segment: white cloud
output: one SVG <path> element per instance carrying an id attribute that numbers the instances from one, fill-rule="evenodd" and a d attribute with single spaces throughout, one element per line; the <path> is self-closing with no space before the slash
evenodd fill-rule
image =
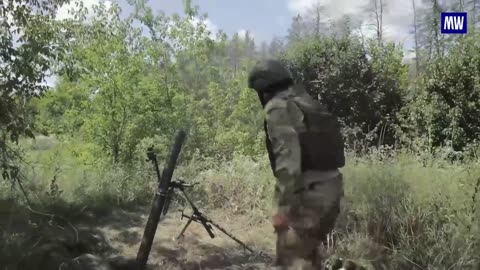
<path id="1" fill-rule="evenodd" d="M 353 34 L 359 37 L 364 38 L 366 39 L 375 37 L 376 33 L 376 31 L 367 23 L 366 22 L 362 22 L 360 26 L 356 29 L 353 29 Z"/>
<path id="2" fill-rule="evenodd" d="M 205 26 L 207 31 L 211 32 L 210 33 L 210 38 L 214 40 L 216 39 L 217 34 L 219 30 L 218 26 L 211 21 L 207 18 L 206 19 L 202 19 L 197 17 L 194 17 L 191 22 L 194 26 L 201 25 Z"/>
<path id="3" fill-rule="evenodd" d="M 325 14 L 329 14 L 330 19 L 337 19 L 347 14 L 354 14 L 358 13 L 363 5 L 365 5 L 368 0 L 287 0 L 288 7 L 293 13 L 298 14 L 304 14 L 311 10 L 316 5 L 320 5 L 325 7 Z"/>
<path id="4" fill-rule="evenodd" d="M 246 37 L 248 31 L 248 34 L 250 38 L 251 39 L 255 39 L 255 37 L 252 33 L 251 31 L 244 29 L 242 29 L 237 32 L 237 33 L 239 37 L 239 38 L 243 39 L 247 38 Z"/>
<path id="5" fill-rule="evenodd" d="M 92 14 L 92 9 L 94 6 L 98 6 L 100 4 L 100 0 L 77 0 L 69 3 L 60 7 L 57 11 L 56 18 L 58 20 L 73 19 L 73 13 L 78 11 L 79 9 L 78 3 L 82 3 L 84 7 L 88 10 L 89 14 Z M 108 0 L 104 0 L 106 1 L 103 1 L 104 5 L 107 10 L 111 8 L 112 4 L 112 2 Z"/>
<path id="6" fill-rule="evenodd" d="M 358 32 L 362 31 L 365 37 L 370 37 L 375 35 L 375 31 L 373 25 L 374 16 L 373 12 L 368 10 L 369 0 L 287 0 L 287 4 L 289 9 L 294 15 L 299 14 L 307 14 L 316 5 L 320 5 L 324 7 L 323 14 L 327 14 L 329 18 L 335 20 L 347 15 L 357 18 L 361 18 L 363 22 Z M 386 4 L 383 21 L 384 31 L 384 38 L 390 41 L 406 43 L 411 43 L 412 36 L 409 32 L 413 23 L 413 10 L 411 1 L 401 0 L 383 0 Z M 416 1 L 417 6 L 420 7 L 420 1 Z"/>

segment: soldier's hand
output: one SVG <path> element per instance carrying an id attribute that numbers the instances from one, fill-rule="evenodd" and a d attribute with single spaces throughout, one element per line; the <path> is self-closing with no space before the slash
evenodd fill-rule
<path id="1" fill-rule="evenodd" d="M 275 233 L 286 231 L 289 229 L 289 222 L 288 218 L 286 214 L 281 212 L 273 215 L 272 218 L 273 226 L 275 230 Z"/>

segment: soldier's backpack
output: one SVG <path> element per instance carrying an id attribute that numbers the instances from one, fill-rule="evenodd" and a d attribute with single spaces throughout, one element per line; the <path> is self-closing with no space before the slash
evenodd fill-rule
<path id="1" fill-rule="evenodd" d="M 301 147 L 302 161 L 302 170 L 328 170 L 340 168 L 345 165 L 344 142 L 341 132 L 341 128 L 337 118 L 332 114 L 318 101 L 314 100 L 309 96 L 301 95 L 303 96 L 297 96 L 292 99 L 299 108 L 304 113 L 304 124 L 307 129 L 299 131 L 299 139 Z"/>

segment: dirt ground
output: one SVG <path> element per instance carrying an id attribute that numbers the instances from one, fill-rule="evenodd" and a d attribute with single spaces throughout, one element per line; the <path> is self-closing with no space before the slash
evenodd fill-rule
<path id="1" fill-rule="evenodd" d="M 192 269 L 268 269 L 269 259 L 261 256 L 253 255 L 227 236 L 217 229 L 214 229 L 215 238 L 211 238 L 201 224 L 192 222 L 182 237 L 177 237 L 188 220 L 180 218 L 180 213 L 173 211 L 163 218 L 159 224 L 149 259 L 150 269 L 194 270 Z M 221 211 L 217 211 L 206 215 L 256 251 L 260 251 L 272 255 L 273 249 L 273 232 L 267 224 L 254 228 L 240 217 L 230 217 Z M 122 213 L 132 216 L 130 225 L 121 225 L 114 223 L 104 225 L 100 229 L 111 243 L 112 247 L 117 250 L 118 254 L 128 257 L 135 257 L 143 234 L 143 229 L 148 215 L 146 210 L 143 214 L 131 213 Z"/>
<path id="2" fill-rule="evenodd" d="M 184 217 L 182 221 L 180 213 L 171 209 L 167 216 L 162 218 L 159 224 L 149 258 L 148 268 L 153 270 L 160 269 L 184 270 L 203 269 L 272 269 L 270 259 L 273 255 L 273 243 L 274 235 L 270 226 L 266 225 L 250 224 L 246 218 L 229 215 L 221 211 L 204 214 L 257 252 L 262 252 L 268 256 L 253 255 L 245 250 L 241 246 L 217 229 L 214 229 L 215 238 L 211 238 L 201 224 L 192 222 L 182 238 L 176 239 L 187 221 Z M 83 209 L 82 213 L 69 220 L 71 225 L 54 226 L 49 218 L 28 218 L 34 221 L 29 224 L 19 224 L 26 220 L 25 216 L 16 220 L 11 219 L 8 223 L 0 224 L 4 234 L 17 235 L 23 232 L 33 244 L 25 244 L 29 247 L 24 249 L 23 260 L 36 267 L 31 268 L 36 270 L 42 262 L 35 262 L 35 258 L 44 258 L 38 250 L 42 243 L 63 238 L 77 238 L 81 241 L 88 243 L 85 249 L 74 256 L 84 253 L 91 253 L 105 258 L 115 256 L 121 256 L 125 258 L 135 258 L 139 247 L 150 208 L 141 208 L 136 210 L 117 210 L 100 214 L 91 212 L 87 209 Z M 0 257 L 0 269 L 15 269 L 30 270 L 30 266 L 4 267 Z"/>

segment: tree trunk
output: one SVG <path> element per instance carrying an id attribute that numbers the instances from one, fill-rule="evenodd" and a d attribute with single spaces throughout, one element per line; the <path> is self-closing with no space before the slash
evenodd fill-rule
<path id="1" fill-rule="evenodd" d="M 412 0 L 413 16 L 414 23 L 413 24 L 414 28 L 414 32 L 415 50 L 415 66 L 416 70 L 415 73 L 415 77 L 418 77 L 418 75 L 420 71 L 420 56 L 418 40 L 417 25 L 417 18 L 416 13 L 415 0 Z"/>

